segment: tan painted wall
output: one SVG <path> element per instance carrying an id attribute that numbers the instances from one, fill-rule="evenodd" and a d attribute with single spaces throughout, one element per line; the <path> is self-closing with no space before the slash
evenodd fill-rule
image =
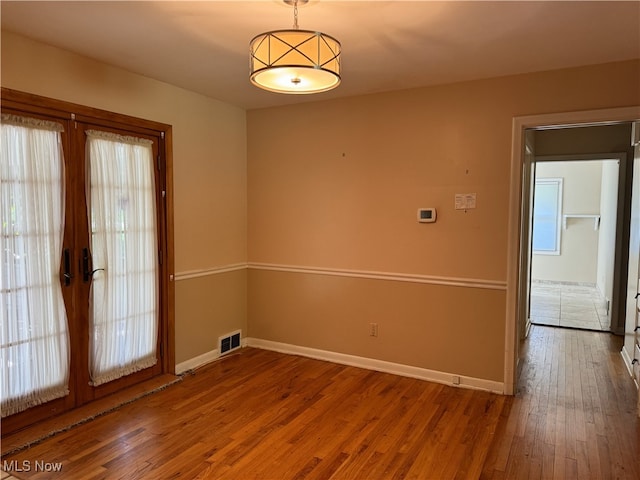
<path id="1" fill-rule="evenodd" d="M 504 329 L 504 312 L 505 292 L 500 290 L 488 290 L 383 280 L 257 270 L 251 269 L 249 273 L 250 307 L 250 336 L 258 338 L 420 367 L 443 372 L 501 382 L 503 374 L 502 368 Z M 378 337 L 369 337 L 369 323 L 378 323 Z M 455 354 L 460 344 L 466 345 L 465 355 Z"/>
<path id="2" fill-rule="evenodd" d="M 175 359 L 178 364 L 192 359 L 198 355 L 210 352 L 218 347 L 216 342 L 219 336 L 241 329 L 246 336 L 247 331 L 247 314 L 246 310 L 247 300 L 247 280 L 246 269 L 236 271 L 204 276 L 176 282 L 176 350 L 180 355 Z"/>
<path id="3" fill-rule="evenodd" d="M 506 282 L 507 238 L 512 122 L 514 116 L 626 106 L 640 103 L 640 63 L 634 61 L 379 94 L 248 112 L 248 188 L 249 262 L 464 278 Z M 503 381 L 505 291 L 408 283 L 377 283 L 367 279 L 321 278 L 304 273 L 287 273 L 251 270 L 249 274 L 249 335 L 269 340 L 362 355 L 389 361 L 405 361 L 413 366 Z M 477 208 L 466 213 L 454 210 L 455 193 L 477 193 Z M 417 207 L 438 207 L 438 222 L 426 225 L 416 223 Z M 370 344 L 367 322 L 379 322 L 378 343 Z"/>
<path id="4" fill-rule="evenodd" d="M 505 282 L 511 124 L 515 115 L 602 108 L 638 104 L 639 62 L 630 62 L 411 90 L 247 112 L 202 96 L 14 35 L 2 32 L 2 86 L 172 124 L 174 129 L 175 240 L 177 273 L 245 262 L 252 262 L 478 279 L 488 282 Z M 241 271 L 177 281 L 176 288 L 177 363 L 214 349 L 216 336 L 241 327 L 254 337 L 364 356 L 497 381 L 503 381 L 505 291 L 501 290 L 256 270 Z M 465 213 L 453 209 L 454 193 L 477 193 L 478 207 Z M 417 207 L 438 207 L 438 223 L 420 226 L 415 219 Z M 368 322 L 379 322 L 379 338 L 368 337 Z"/>
<path id="5" fill-rule="evenodd" d="M 178 274 L 185 271 L 204 270 L 223 265 L 246 262 L 246 116 L 243 110 L 206 97 L 7 32 L 2 32 L 2 86 L 27 92 L 166 123 L 173 125 L 174 205 L 175 229 L 175 267 Z M 215 349 L 218 336 L 238 328 L 246 329 L 246 289 L 236 275 L 225 274 L 220 278 L 212 279 L 207 283 L 199 279 L 179 280 L 176 286 L 176 359 L 178 363 Z"/>

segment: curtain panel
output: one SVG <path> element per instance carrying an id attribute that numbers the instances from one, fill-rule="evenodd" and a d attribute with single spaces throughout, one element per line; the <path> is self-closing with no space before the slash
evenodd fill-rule
<path id="1" fill-rule="evenodd" d="M 1 409 L 3 417 L 69 394 L 69 338 L 67 317 L 59 278 L 64 218 L 64 161 L 61 140 L 62 124 L 33 118 L 2 114 L 0 140 L 0 217 L 1 225 L 0 248 L 0 325 Z"/>
<path id="2" fill-rule="evenodd" d="M 91 129 L 87 133 L 87 166 L 90 195 L 87 195 L 91 234 L 91 248 L 93 263 L 93 275 L 90 299 L 90 370 L 92 385 L 99 385 L 154 365 L 156 361 L 156 347 L 158 327 L 158 255 L 154 174 L 154 161 L 151 140 L 120 135 Z"/>

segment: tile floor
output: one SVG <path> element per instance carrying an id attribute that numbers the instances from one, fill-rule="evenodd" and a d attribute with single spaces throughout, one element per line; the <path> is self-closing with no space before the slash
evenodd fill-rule
<path id="1" fill-rule="evenodd" d="M 605 299 L 601 295 L 595 286 L 558 283 L 551 282 L 533 281 L 531 287 L 530 317 L 532 323 L 544 325 L 569 327 L 592 330 L 609 331 L 610 325 L 606 313 Z"/>

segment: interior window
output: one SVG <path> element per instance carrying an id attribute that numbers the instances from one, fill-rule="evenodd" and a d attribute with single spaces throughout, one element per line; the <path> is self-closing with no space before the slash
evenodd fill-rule
<path id="1" fill-rule="evenodd" d="M 560 255 L 562 203 L 562 192 L 563 182 L 561 178 L 542 178 L 536 180 L 535 185 L 533 215 L 533 249 L 534 253 L 539 254 Z"/>

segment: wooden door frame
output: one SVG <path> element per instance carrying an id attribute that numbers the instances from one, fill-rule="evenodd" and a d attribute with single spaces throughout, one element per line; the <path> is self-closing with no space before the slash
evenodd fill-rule
<path id="1" fill-rule="evenodd" d="M 607 109 L 557 113 L 514 117 L 512 123 L 512 140 L 510 178 L 507 259 L 507 288 L 505 320 L 504 393 L 510 395 L 516 394 L 521 317 L 521 305 L 523 293 L 521 268 L 522 256 L 526 251 L 525 240 L 522 236 L 523 208 L 524 202 L 528 202 L 528 198 L 524 198 L 526 191 L 523 187 L 523 170 L 525 163 L 525 130 L 532 129 L 606 125 L 640 120 L 640 106 Z"/>
<path id="2" fill-rule="evenodd" d="M 74 121 L 81 121 L 108 128 L 120 128 L 131 132 L 148 133 L 152 132 L 159 137 L 158 146 L 164 163 L 162 170 L 164 174 L 160 176 L 164 205 L 164 215 L 161 220 L 158 242 L 162 245 L 160 259 L 161 264 L 160 289 L 165 292 L 164 299 L 161 303 L 160 320 L 160 350 L 158 354 L 161 365 L 161 373 L 175 374 L 175 315 L 174 254 L 173 185 L 172 136 L 171 125 L 107 111 L 1 87 L 1 102 L 3 108 L 10 108 L 26 115 L 44 115 L 58 118 L 66 122 L 67 128 L 71 128 Z M 54 401 L 30 409 L 31 423 L 59 411 L 58 402 Z M 6 421 L 12 417 L 2 419 L 2 434 L 8 434 L 27 425 L 21 420 L 17 422 Z M 101 396 L 111 393 L 108 384 L 103 387 Z"/>

